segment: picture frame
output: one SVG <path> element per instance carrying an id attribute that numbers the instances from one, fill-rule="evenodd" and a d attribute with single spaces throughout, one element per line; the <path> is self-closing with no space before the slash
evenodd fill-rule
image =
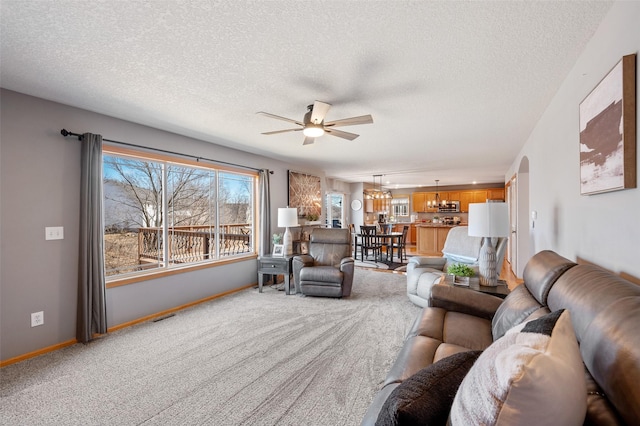
<path id="1" fill-rule="evenodd" d="M 625 55 L 587 96 L 579 105 L 580 143 L 580 195 L 589 195 L 637 187 L 636 186 L 636 54 Z"/>
<path id="2" fill-rule="evenodd" d="M 298 217 L 303 217 L 314 216 L 319 218 L 321 215 L 322 204 L 321 187 L 321 181 L 320 177 L 290 170 L 288 172 L 288 206 L 298 208 Z"/>
<path id="3" fill-rule="evenodd" d="M 272 256 L 275 257 L 284 257 L 284 245 L 282 244 L 274 244 L 273 249 Z"/>

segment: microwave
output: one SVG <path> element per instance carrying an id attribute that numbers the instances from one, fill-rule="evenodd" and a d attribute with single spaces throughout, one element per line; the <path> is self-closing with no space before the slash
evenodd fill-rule
<path id="1" fill-rule="evenodd" d="M 447 203 L 438 207 L 438 212 L 460 212 L 460 202 L 458 201 L 448 201 Z"/>

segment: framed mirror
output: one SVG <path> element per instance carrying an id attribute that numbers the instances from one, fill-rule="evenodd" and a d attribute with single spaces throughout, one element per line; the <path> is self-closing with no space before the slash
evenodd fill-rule
<path id="1" fill-rule="evenodd" d="M 361 201 L 356 199 L 351 202 L 351 206 L 352 210 L 357 211 L 361 209 L 362 207 L 362 203 Z"/>

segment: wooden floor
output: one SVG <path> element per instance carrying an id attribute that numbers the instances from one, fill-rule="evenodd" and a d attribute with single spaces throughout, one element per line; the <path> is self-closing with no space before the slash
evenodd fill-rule
<path id="1" fill-rule="evenodd" d="M 502 269 L 500 274 L 500 278 L 506 281 L 508 286 L 511 291 L 518 285 L 524 281 L 521 279 L 516 277 L 514 273 L 511 270 L 510 264 L 505 260 L 502 266 Z M 416 245 L 407 245 L 407 255 L 412 256 L 417 255 L 416 249 Z"/>

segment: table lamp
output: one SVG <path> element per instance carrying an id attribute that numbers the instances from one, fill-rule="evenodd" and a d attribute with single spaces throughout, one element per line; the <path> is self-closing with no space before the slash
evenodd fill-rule
<path id="1" fill-rule="evenodd" d="M 284 254 L 288 256 L 293 254 L 293 246 L 292 235 L 288 227 L 297 226 L 298 222 L 297 208 L 291 208 L 287 206 L 286 208 L 278 208 L 278 222 L 277 226 L 286 228 L 283 238 Z"/>
<path id="2" fill-rule="evenodd" d="M 494 238 L 509 236 L 509 222 L 508 207 L 506 203 L 502 202 L 489 202 L 487 203 L 475 203 L 469 204 L 468 230 L 468 236 L 484 237 L 484 241 L 480 253 L 479 261 L 480 285 L 487 286 L 497 286 L 497 281 L 499 272 L 497 269 L 497 256 L 495 247 Z"/>

